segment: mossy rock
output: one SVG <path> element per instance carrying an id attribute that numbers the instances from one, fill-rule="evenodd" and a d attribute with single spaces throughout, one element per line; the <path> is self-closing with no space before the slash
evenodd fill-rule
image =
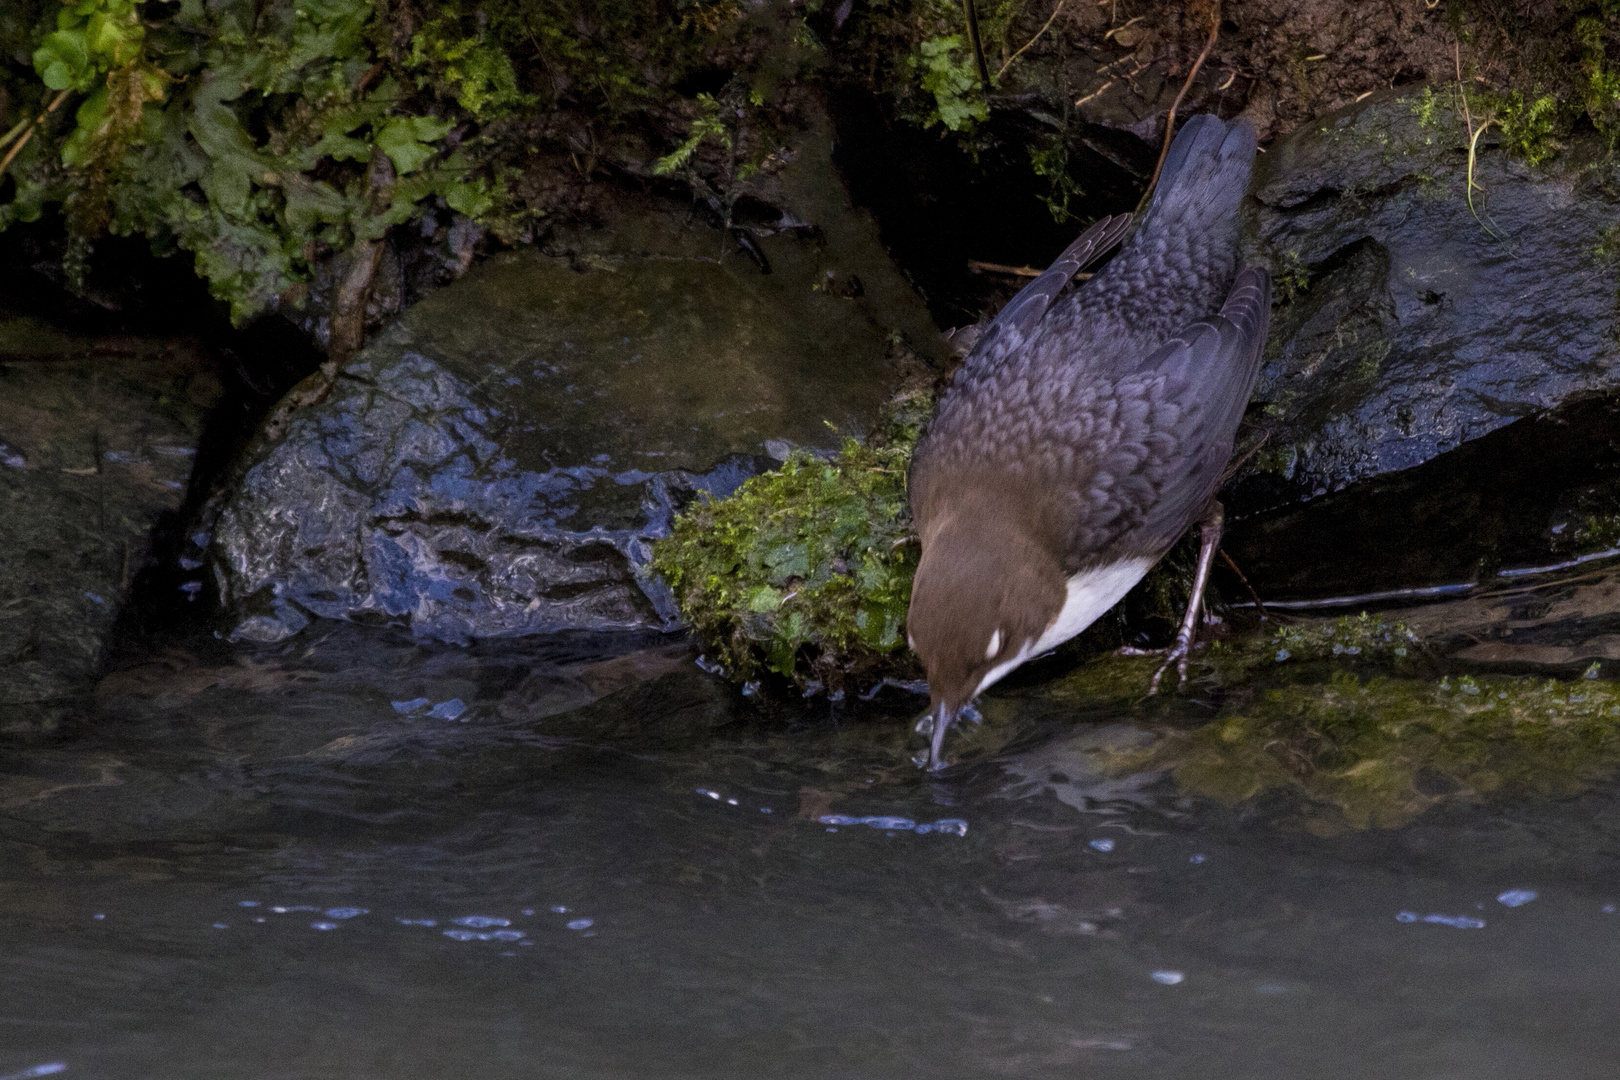
<path id="1" fill-rule="evenodd" d="M 654 546 L 653 566 L 670 586 L 685 617 L 718 664 L 735 680 L 756 680 L 764 674 L 839 696 L 848 684 L 860 685 L 882 671 L 904 669 L 904 624 L 918 552 L 911 530 L 905 483 L 910 454 L 933 404 L 931 393 L 913 390 L 894 399 L 878 432 L 865 443 L 851 439 L 830 458 L 798 449 L 777 469 L 744 483 L 729 499 L 699 501 L 676 520 L 671 536 Z"/>

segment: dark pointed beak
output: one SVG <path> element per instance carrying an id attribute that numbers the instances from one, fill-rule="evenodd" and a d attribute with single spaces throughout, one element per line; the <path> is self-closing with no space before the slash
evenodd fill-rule
<path id="1" fill-rule="evenodd" d="M 942 758 L 942 746 L 946 732 L 955 722 L 960 710 L 950 708 L 942 701 L 933 709 L 933 730 L 927 767 L 928 771 L 937 771 L 946 765 Z"/>

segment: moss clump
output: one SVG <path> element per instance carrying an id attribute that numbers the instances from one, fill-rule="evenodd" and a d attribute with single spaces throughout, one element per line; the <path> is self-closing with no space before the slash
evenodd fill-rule
<path id="1" fill-rule="evenodd" d="M 669 583 L 687 621 L 730 676 L 748 681 L 768 672 L 808 689 L 823 687 L 837 695 L 850 679 L 869 677 L 905 646 L 903 628 L 917 556 L 907 508 L 905 478 L 909 457 L 932 406 L 931 394 L 913 391 L 894 400 L 880 430 L 865 444 L 851 438 L 830 460 L 798 450 L 779 468 L 746 482 L 729 499 L 701 501 L 676 519 L 671 535 L 654 546 L 653 566 Z"/>

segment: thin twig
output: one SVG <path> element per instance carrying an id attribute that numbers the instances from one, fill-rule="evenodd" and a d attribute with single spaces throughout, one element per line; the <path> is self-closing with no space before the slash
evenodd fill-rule
<path id="1" fill-rule="evenodd" d="M 1473 192 L 1477 190 L 1485 191 L 1483 187 L 1475 183 L 1474 176 L 1477 157 L 1477 143 L 1486 130 L 1495 122 L 1495 118 L 1490 116 L 1484 117 L 1479 127 L 1475 129 L 1469 108 L 1460 65 L 1460 41 L 1454 41 L 1454 59 L 1458 92 L 1464 115 L 1469 140 L 1465 184 L 1465 200 L 1472 215 L 1484 231 L 1494 239 L 1502 242 L 1506 239 L 1483 220 L 1474 205 Z"/>
<path id="2" fill-rule="evenodd" d="M 1059 0 L 1051 15 L 1043 26 L 1027 43 L 1012 54 L 997 72 L 995 77 L 998 82 L 1015 60 L 1037 42 L 1052 25 L 1065 4 L 1068 0 Z"/>
<path id="3" fill-rule="evenodd" d="M 1038 277 L 1046 271 L 1029 266 L 1018 266 L 973 260 L 968 260 L 968 267 L 971 272 L 1033 278 Z M 1073 276 L 1074 280 L 1089 280 L 1093 275 L 1089 273 L 1080 273 Z"/>
<path id="4" fill-rule="evenodd" d="M 1080 106 L 1098 97 L 1110 87 L 1114 84 L 1114 80 L 1108 80 L 1101 85 L 1097 90 L 1076 100 L 1073 106 Z"/>
<path id="5" fill-rule="evenodd" d="M 1263 603 L 1247 578 L 1232 558 L 1223 548 L 1219 548 L 1218 553 L 1226 564 L 1238 578 L 1241 583 L 1252 599 L 1253 605 L 1263 620 L 1269 618 Z"/>
<path id="6" fill-rule="evenodd" d="M 17 137 L 34 122 L 26 117 L 21 120 L 11 129 L 4 136 L 0 136 L 0 147 L 4 147 Z"/>
<path id="7" fill-rule="evenodd" d="M 983 93 L 988 95 L 990 91 L 990 79 L 981 41 L 976 9 L 976 0 L 963 0 L 963 4 L 969 38 L 974 55 Z"/>
<path id="8" fill-rule="evenodd" d="M 1167 113 L 1165 131 L 1160 154 L 1151 179 L 1144 192 L 1138 211 L 1145 207 L 1155 188 L 1169 151 L 1174 134 L 1176 113 L 1217 40 L 1220 26 L 1220 16 L 1218 5 L 1212 18 L 1209 35 L 1180 90 Z"/>
<path id="9" fill-rule="evenodd" d="M 3 176 L 10 164 L 30 140 L 48 115 L 57 109 L 71 93 L 70 89 L 61 90 L 45 110 L 29 124 L 27 128 L 19 137 L 14 132 L 8 134 L 7 139 L 16 138 L 16 142 L 0 163 L 0 176 Z"/>

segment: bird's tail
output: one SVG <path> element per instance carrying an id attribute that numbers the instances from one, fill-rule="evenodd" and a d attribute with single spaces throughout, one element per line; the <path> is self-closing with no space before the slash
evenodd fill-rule
<path id="1" fill-rule="evenodd" d="M 1257 143 L 1256 132 L 1246 120 L 1236 120 L 1228 125 L 1212 114 L 1192 116 L 1177 134 L 1167 156 L 1142 226 L 1144 232 L 1174 227 L 1178 221 L 1206 221 L 1234 213 L 1247 188 Z"/>

